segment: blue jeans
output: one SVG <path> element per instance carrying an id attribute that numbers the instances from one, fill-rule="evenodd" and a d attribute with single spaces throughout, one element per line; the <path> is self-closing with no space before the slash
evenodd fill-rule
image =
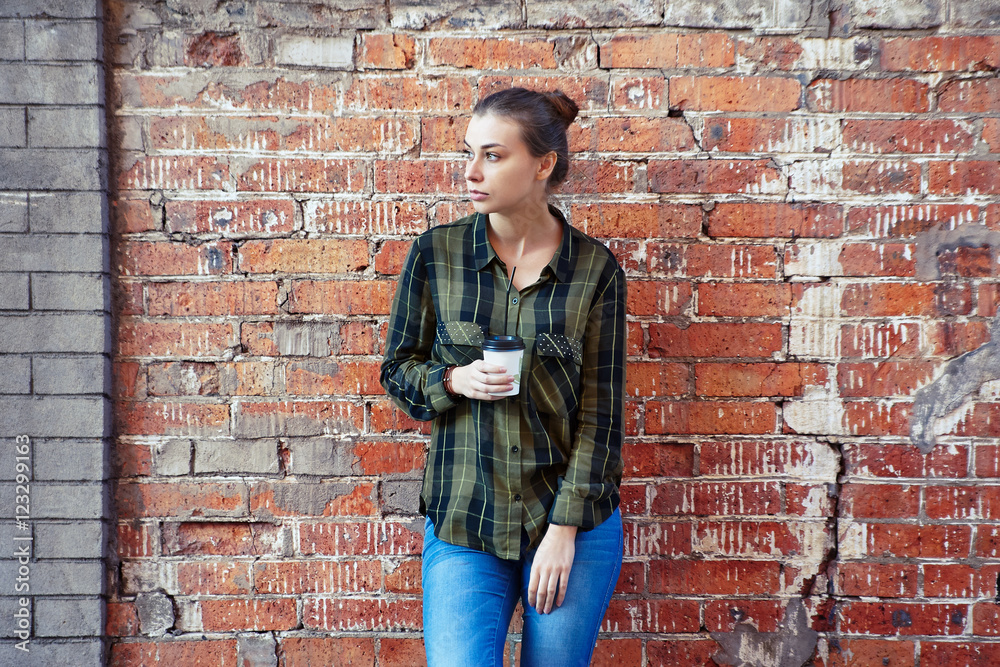
<path id="1" fill-rule="evenodd" d="M 524 609 L 520 666 L 525 667 L 585 667 L 589 664 L 600 625 L 608 606 L 620 572 L 623 553 L 623 535 L 620 511 L 616 511 L 613 516 L 591 531 L 577 532 L 574 555 L 565 602 L 547 614 L 540 614 L 527 602 L 529 580 L 534 551 L 522 552 L 520 560 L 504 560 L 488 553 L 447 543 L 435 537 L 430 519 L 425 522 L 422 568 L 424 641 L 429 667 L 473 667 L 501 665 L 508 627 L 519 597 Z"/>

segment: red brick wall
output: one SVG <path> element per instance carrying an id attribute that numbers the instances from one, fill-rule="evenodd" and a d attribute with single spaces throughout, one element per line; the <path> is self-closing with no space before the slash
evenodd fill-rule
<path id="1" fill-rule="evenodd" d="M 419 566 L 422 524 L 415 510 L 427 430 L 393 408 L 377 382 L 385 323 L 400 264 L 414 234 L 467 213 L 459 149 L 469 111 L 481 94 L 513 84 L 566 90 L 584 109 L 571 137 L 577 155 L 558 203 L 577 227 L 608 242 L 629 274 L 628 435 L 625 448 L 626 563 L 600 637 L 596 665 L 703 665 L 741 650 L 800 656 L 810 665 L 985 665 L 998 663 L 1000 545 L 997 385 L 988 327 L 996 312 L 1000 211 L 1000 37 L 969 35 L 985 24 L 953 19 L 952 37 L 883 30 L 869 15 L 831 14 L 834 38 L 798 23 L 783 37 L 670 24 L 665 18 L 608 18 L 598 3 L 576 3 L 592 15 L 587 25 L 546 2 L 529 27 L 502 2 L 476 19 L 414 4 L 391 17 L 380 0 L 350 11 L 296 3 L 110 3 L 108 16 L 117 306 L 115 373 L 115 540 L 107 627 L 113 664 L 281 664 L 412 665 L 422 663 Z M 922 410 L 938 418 L 927 455 L 909 441 L 917 390 L 931 382 Z M 158 624 L 149 617 L 166 596 L 174 618 Z M 980 347 L 962 367 L 947 362 Z"/>

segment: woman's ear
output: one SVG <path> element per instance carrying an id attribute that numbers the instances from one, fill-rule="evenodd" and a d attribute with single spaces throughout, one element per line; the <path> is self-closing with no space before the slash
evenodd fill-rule
<path id="1" fill-rule="evenodd" d="M 536 180 L 548 180 L 548 179 L 555 167 L 558 159 L 556 151 L 551 151 L 540 158 L 539 168 L 536 174 Z"/>

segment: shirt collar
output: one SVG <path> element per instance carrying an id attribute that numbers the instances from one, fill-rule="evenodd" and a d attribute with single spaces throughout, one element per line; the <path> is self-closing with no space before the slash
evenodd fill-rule
<path id="1" fill-rule="evenodd" d="M 563 232 L 560 247 L 548 264 L 547 267 L 560 283 L 570 280 L 572 265 L 572 229 L 565 217 L 560 210 L 549 204 L 548 209 L 563 225 Z M 486 227 L 487 215 L 477 212 L 473 230 L 474 262 L 477 272 L 488 266 L 490 262 L 497 258 L 496 254 L 488 240 Z"/>

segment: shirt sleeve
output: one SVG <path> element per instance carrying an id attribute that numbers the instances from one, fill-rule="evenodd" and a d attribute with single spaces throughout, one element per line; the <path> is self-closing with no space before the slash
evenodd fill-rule
<path id="1" fill-rule="evenodd" d="M 429 421 L 458 403 L 445 389 L 443 379 L 447 366 L 430 359 L 436 332 L 436 319 L 430 285 L 418 238 L 410 247 L 397 287 L 389 320 L 385 352 L 380 371 L 380 382 L 392 400 L 415 420 Z"/>
<path id="2" fill-rule="evenodd" d="M 599 523 L 597 508 L 602 505 L 609 515 L 617 505 L 618 487 L 621 482 L 626 354 L 626 283 L 624 273 L 613 259 L 609 264 L 610 280 L 602 280 L 603 288 L 597 295 L 589 313 L 585 332 L 581 384 L 581 399 L 577 416 L 578 424 L 567 470 L 549 514 L 549 523 L 561 525 L 574 525 L 588 530 Z"/>

